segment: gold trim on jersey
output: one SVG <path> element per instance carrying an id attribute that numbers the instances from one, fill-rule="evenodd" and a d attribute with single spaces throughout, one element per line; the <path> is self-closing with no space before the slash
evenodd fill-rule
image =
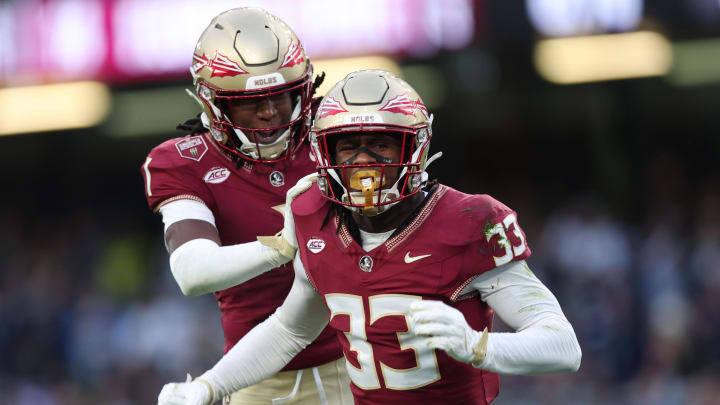
<path id="1" fill-rule="evenodd" d="M 480 276 L 479 273 L 478 275 L 474 275 L 469 278 L 464 282 L 451 294 L 450 298 L 452 302 L 457 302 L 460 295 L 464 289 L 478 277 Z M 463 299 L 464 297 L 469 294 L 467 294 L 463 295 Z"/>
<path id="2" fill-rule="evenodd" d="M 154 210 L 156 213 L 163 206 L 175 201 L 182 200 L 190 200 L 195 201 L 201 203 L 206 206 L 208 205 L 200 198 L 196 196 L 188 194 L 184 194 L 182 195 L 178 195 L 167 199 L 158 204 Z"/>
<path id="3" fill-rule="evenodd" d="M 480 294 L 477 290 L 472 290 L 471 292 L 463 294 L 459 296 L 458 296 L 456 300 L 453 300 L 453 302 L 458 302 L 466 300 L 475 298 L 480 296 Z"/>
<path id="4" fill-rule="evenodd" d="M 338 234 L 343 244 L 344 248 L 348 248 L 349 247 L 353 240 L 352 236 L 351 236 L 349 231 L 344 223 L 343 223 Z M 336 215 L 334 218 L 336 228 L 339 224 L 339 219 Z"/>
<path id="5" fill-rule="evenodd" d="M 439 185 L 437 190 L 431 197 L 430 201 L 426 203 L 420 212 L 410 224 L 398 234 L 384 242 L 389 254 L 396 247 L 406 240 L 413 232 L 421 226 L 431 213 L 441 197 L 447 192 L 448 188 L 443 185 Z"/>

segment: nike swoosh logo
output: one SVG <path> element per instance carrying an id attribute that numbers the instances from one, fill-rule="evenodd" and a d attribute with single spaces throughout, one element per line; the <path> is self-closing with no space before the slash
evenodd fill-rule
<path id="1" fill-rule="evenodd" d="M 410 256 L 410 252 L 407 252 L 404 258 L 405 263 L 409 264 L 414 262 L 431 256 L 431 254 L 421 255 L 413 257 Z"/>

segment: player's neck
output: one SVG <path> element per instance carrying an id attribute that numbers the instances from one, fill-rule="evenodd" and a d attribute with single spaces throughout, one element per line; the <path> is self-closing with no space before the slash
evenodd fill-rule
<path id="1" fill-rule="evenodd" d="M 385 212 L 374 216 L 365 216 L 355 212 L 352 213 L 352 217 L 358 225 L 360 229 L 367 232 L 376 233 L 386 232 L 398 228 L 406 219 L 422 202 L 424 198 L 424 193 L 418 193 L 410 197 L 403 200 Z"/>

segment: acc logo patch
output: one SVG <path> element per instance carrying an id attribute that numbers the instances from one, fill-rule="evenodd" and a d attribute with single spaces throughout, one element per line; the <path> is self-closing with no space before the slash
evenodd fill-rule
<path id="1" fill-rule="evenodd" d="M 324 240 L 316 237 L 312 237 L 307 243 L 307 248 L 312 252 L 316 254 L 322 251 L 324 248 L 326 244 Z"/>
<path id="2" fill-rule="evenodd" d="M 214 167 L 206 173 L 203 179 L 206 183 L 212 183 L 214 184 L 221 183 L 228 179 L 230 175 L 230 171 L 224 167 Z"/>
<path id="3" fill-rule="evenodd" d="M 204 155 L 208 149 L 207 145 L 205 141 L 201 135 L 184 138 L 175 143 L 175 145 L 181 157 L 192 160 L 199 161 Z"/>

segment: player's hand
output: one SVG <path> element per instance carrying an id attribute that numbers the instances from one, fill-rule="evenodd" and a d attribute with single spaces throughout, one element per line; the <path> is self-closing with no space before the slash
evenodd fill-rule
<path id="1" fill-rule="evenodd" d="M 291 204 L 296 197 L 311 187 L 313 183 L 317 181 L 317 173 L 312 173 L 300 179 L 295 186 L 289 189 L 286 195 L 286 202 L 283 208 L 284 212 L 284 225 L 282 231 L 273 236 L 258 236 L 257 238 L 261 244 L 271 247 L 277 250 L 283 258 L 287 259 L 285 262 L 293 260 L 298 247 L 297 237 L 296 237 L 294 220 L 291 209 Z"/>
<path id="2" fill-rule="evenodd" d="M 188 373 L 186 383 L 169 383 L 164 386 L 158 397 L 158 405 L 208 405 L 212 403 L 214 397 L 209 384 L 196 380 L 194 382 Z"/>
<path id="3" fill-rule="evenodd" d="M 297 250 L 298 246 L 297 237 L 296 237 L 294 220 L 291 209 L 291 205 L 295 198 L 310 188 L 317 180 L 318 174 L 315 172 L 301 178 L 293 187 L 289 189 L 286 195 L 284 222 L 284 227 L 282 233 L 284 239 Z"/>
<path id="4" fill-rule="evenodd" d="M 487 328 L 482 332 L 476 331 L 470 327 L 460 311 L 440 301 L 423 300 L 411 303 L 409 310 L 410 328 L 417 335 L 424 338 L 426 345 L 432 348 L 444 350 L 448 355 L 461 362 L 479 365 L 484 359 L 487 347 Z"/>

